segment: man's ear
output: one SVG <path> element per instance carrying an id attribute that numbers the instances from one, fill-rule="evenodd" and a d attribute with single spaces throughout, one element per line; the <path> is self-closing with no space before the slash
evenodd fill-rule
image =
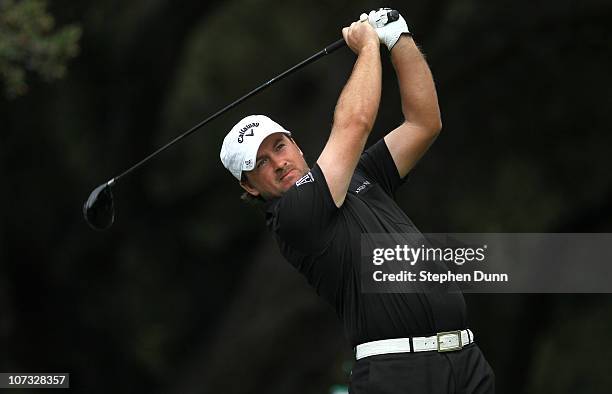
<path id="1" fill-rule="evenodd" d="M 240 181 L 240 186 L 247 192 L 252 195 L 256 197 L 260 195 L 260 192 L 255 188 L 251 185 L 246 176 L 242 178 L 244 179 Z"/>

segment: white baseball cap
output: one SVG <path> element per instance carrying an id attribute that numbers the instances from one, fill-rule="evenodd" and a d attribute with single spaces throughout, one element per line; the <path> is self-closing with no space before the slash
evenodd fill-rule
<path id="1" fill-rule="evenodd" d="M 242 171 L 249 171 L 254 169 L 259 146 L 267 136 L 280 132 L 285 134 L 291 137 L 291 133 L 275 122 L 268 117 L 263 115 L 250 115 L 237 122 L 224 139 L 220 153 L 220 158 L 223 164 L 232 174 L 236 179 L 241 180 Z"/>

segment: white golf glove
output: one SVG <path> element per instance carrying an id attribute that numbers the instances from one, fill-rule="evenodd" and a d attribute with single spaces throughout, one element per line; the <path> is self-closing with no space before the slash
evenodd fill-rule
<path id="1" fill-rule="evenodd" d="M 384 43 L 390 51 L 403 33 L 409 33 L 407 25 L 403 17 L 400 14 L 398 20 L 388 23 L 388 13 L 392 10 L 388 8 L 381 8 L 377 10 L 372 10 L 367 16 L 364 12 L 359 19 L 363 21 L 367 19 L 372 27 L 374 27 L 379 37 L 380 43 Z"/>

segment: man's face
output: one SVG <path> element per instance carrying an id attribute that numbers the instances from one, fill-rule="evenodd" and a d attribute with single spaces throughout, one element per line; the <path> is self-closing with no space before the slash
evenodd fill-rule
<path id="1" fill-rule="evenodd" d="M 246 182 L 241 182 L 241 185 L 246 191 L 255 196 L 260 196 L 267 200 L 275 197 L 279 197 L 292 186 L 294 185 L 297 180 L 307 173 L 309 169 L 304 159 L 301 151 L 294 141 L 282 133 L 274 133 L 265 138 L 259 147 L 256 159 L 255 167 L 252 171 L 244 172 L 246 176 Z"/>

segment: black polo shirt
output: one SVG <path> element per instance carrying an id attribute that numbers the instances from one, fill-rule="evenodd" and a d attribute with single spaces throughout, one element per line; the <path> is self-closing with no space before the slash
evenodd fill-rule
<path id="1" fill-rule="evenodd" d="M 332 304 L 343 323 L 346 334 L 352 346 L 374 340 L 413 336 L 428 336 L 439 332 L 466 328 L 466 310 L 463 296 L 456 292 L 366 293 L 361 292 L 360 242 L 362 233 L 419 233 L 414 225 L 393 199 L 394 192 L 403 183 L 384 140 L 381 139 L 363 153 L 351 180 L 344 203 L 340 208 L 336 207 L 321 169 L 316 165 L 280 198 L 266 202 L 266 219 L 268 227 L 273 233 L 285 258 L 303 274 L 319 295 Z"/>

